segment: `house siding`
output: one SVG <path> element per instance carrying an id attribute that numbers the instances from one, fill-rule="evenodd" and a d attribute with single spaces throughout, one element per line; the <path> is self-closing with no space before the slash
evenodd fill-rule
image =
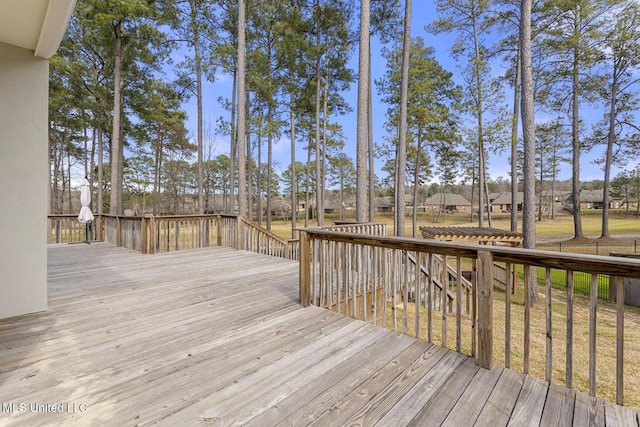
<path id="1" fill-rule="evenodd" d="M 0 43 L 0 234 L 2 238 L 0 252 L 0 319 L 47 309 L 47 250 L 46 245 L 48 176 L 48 61 L 37 57 L 30 51 Z"/>

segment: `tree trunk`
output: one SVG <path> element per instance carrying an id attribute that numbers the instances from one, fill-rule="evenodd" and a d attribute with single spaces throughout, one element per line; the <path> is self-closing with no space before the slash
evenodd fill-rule
<path id="1" fill-rule="evenodd" d="M 252 202 L 253 188 L 253 166 L 252 157 L 251 134 L 251 122 L 246 120 L 246 129 L 245 133 L 246 139 L 246 166 L 247 188 L 247 217 L 251 220 L 253 220 L 253 206 Z M 249 86 L 247 83 L 245 92 L 246 100 L 246 104 L 245 108 L 246 112 L 246 117 L 249 117 L 251 99 Z"/>
<path id="2" fill-rule="evenodd" d="M 399 131 L 398 146 L 396 162 L 396 219 L 394 230 L 396 236 L 404 236 L 405 222 L 405 205 L 404 201 L 407 154 L 407 129 L 408 91 L 410 51 L 411 43 L 411 0 L 406 0 L 405 5 L 404 28 L 403 51 L 401 74 L 401 84 L 399 114 Z"/>
<path id="3" fill-rule="evenodd" d="M 263 222 L 263 214 L 262 191 L 264 184 L 262 180 L 261 165 L 262 167 L 262 151 L 261 147 L 262 143 L 262 119 L 260 113 L 259 117 L 259 121 L 257 127 L 257 172 L 256 182 L 257 192 L 256 190 L 257 198 L 257 220 L 258 224 L 262 226 Z M 260 103 L 258 100 L 258 108 L 260 108 Z"/>
<path id="4" fill-rule="evenodd" d="M 316 171 L 316 193 L 317 223 L 321 228 L 324 224 L 324 212 L 321 175 L 321 153 L 323 152 L 321 148 L 320 129 L 321 90 L 321 53 L 320 16 L 320 1 L 316 0 L 317 16 L 316 48 L 317 52 L 316 61 L 316 80 L 315 103 L 315 149 L 316 157 L 315 161 Z"/>
<path id="5" fill-rule="evenodd" d="M 573 53 L 572 92 L 572 200 L 574 224 L 574 237 L 577 238 L 583 237 L 583 232 L 580 207 L 580 156 L 581 146 L 579 138 L 579 70 L 578 66 L 579 52 L 579 46 L 575 45 Z M 578 18 L 576 15 L 575 28 L 576 34 L 578 31 Z"/>
<path id="6" fill-rule="evenodd" d="M 366 221 L 367 213 L 367 162 L 368 94 L 370 82 L 368 73 L 369 63 L 370 36 L 369 32 L 370 22 L 370 0 L 361 0 L 360 21 L 359 37 L 360 41 L 359 47 L 358 84 L 357 129 L 356 174 L 356 221 Z"/>
<path id="7" fill-rule="evenodd" d="M 111 178 L 110 201 L 110 215 L 123 215 L 123 199 L 122 194 L 123 180 L 123 161 L 124 154 L 121 127 L 122 107 L 122 88 L 123 84 L 122 75 L 122 31 L 123 21 L 118 21 L 113 29 L 115 38 L 114 47 L 114 97 L 113 120 L 112 143 L 110 158 Z"/>
<path id="8" fill-rule="evenodd" d="M 104 204 L 103 197 L 103 173 L 104 175 L 103 166 L 104 159 L 103 148 L 103 132 L 100 126 L 97 131 L 98 132 L 97 137 L 98 153 L 97 176 L 97 183 L 98 187 L 97 192 L 97 213 L 101 216 L 103 213 L 103 208 Z"/>
<path id="9" fill-rule="evenodd" d="M 290 115 L 291 137 L 291 184 L 291 218 L 292 222 L 291 231 L 291 238 L 296 239 L 297 215 L 297 185 L 296 166 L 295 143 L 295 102 L 293 92 L 290 95 Z"/>
<path id="10" fill-rule="evenodd" d="M 369 85 L 368 100 L 368 115 L 367 113 L 368 127 L 367 139 L 368 145 L 368 191 L 369 215 L 368 222 L 375 222 L 375 191 L 374 146 L 373 134 L 372 101 L 372 85 Z M 368 71 L 369 75 L 369 81 L 372 82 L 371 67 L 371 51 L 369 45 L 369 67 Z"/>
<path id="11" fill-rule="evenodd" d="M 518 106 L 519 102 L 519 97 L 521 74 L 521 54 L 520 47 L 518 47 L 517 54 L 516 69 L 516 73 L 514 85 L 514 99 L 512 121 L 511 144 L 511 203 L 510 226 L 510 230 L 513 232 L 517 232 L 518 226 L 518 217 L 517 200 L 518 184 L 517 171 L 518 173 L 517 162 L 518 124 L 519 112 Z"/>
<path id="12" fill-rule="evenodd" d="M 190 0 L 191 23 L 193 34 L 193 44 L 195 60 L 196 74 L 196 78 L 197 118 L 197 166 L 198 180 L 197 184 L 198 190 L 198 202 L 197 213 L 203 214 L 205 209 L 203 189 L 204 172 L 203 167 L 203 115 L 202 92 L 202 68 L 200 52 L 199 33 L 197 22 L 197 9 L 195 0 Z"/>
<path id="13" fill-rule="evenodd" d="M 73 211 L 72 201 L 71 180 L 71 155 L 70 150 L 67 150 L 67 171 L 68 205 L 68 213 L 72 213 L 74 210 Z"/>
<path id="14" fill-rule="evenodd" d="M 521 4 L 520 41 L 520 46 L 522 66 L 521 108 L 524 154 L 523 181 L 524 191 L 523 210 L 523 244 L 525 248 L 535 249 L 535 129 L 531 50 L 531 0 L 522 0 Z M 537 289 L 536 268 L 531 268 L 530 272 L 528 293 L 532 304 L 536 305 L 539 301 Z"/>
<path id="15" fill-rule="evenodd" d="M 480 60 L 481 56 L 480 51 L 477 32 L 477 24 L 474 19 L 473 24 L 473 33 L 475 49 L 476 83 L 477 98 L 476 107 L 477 126 L 478 150 L 479 167 L 478 180 L 479 208 L 479 227 L 484 227 L 484 208 L 485 195 L 487 202 L 487 211 L 489 214 L 488 194 L 485 190 L 486 170 L 485 154 L 483 138 L 483 105 L 482 86 Z"/>
<path id="16" fill-rule="evenodd" d="M 311 165 L 311 145 L 309 140 L 309 147 L 307 151 L 306 177 L 305 198 L 305 227 L 309 227 L 309 215 L 310 211 L 309 204 L 311 198 L 310 195 L 310 187 Z"/>
<path id="17" fill-rule="evenodd" d="M 271 186 L 272 176 L 273 154 L 273 138 L 272 133 L 273 132 L 269 131 L 268 138 L 267 180 L 267 208 L 266 219 L 267 229 L 271 231 L 272 214 L 271 216 L 272 194 Z M 273 108 L 270 101 L 268 104 L 268 114 L 267 121 L 269 129 L 271 129 L 271 124 L 273 120 Z"/>
<path id="18" fill-rule="evenodd" d="M 323 122 L 321 152 L 321 165 L 320 176 L 321 178 L 319 187 L 320 189 L 321 198 L 323 201 L 323 209 L 324 207 L 325 191 L 326 181 L 327 159 L 327 129 L 328 107 L 328 102 L 329 76 L 327 72 L 325 79 L 324 93 L 323 102 Z M 323 222 L 324 220 L 324 213 L 323 215 Z"/>
<path id="19" fill-rule="evenodd" d="M 412 225 L 412 237 L 417 238 L 417 211 L 418 193 L 419 179 L 420 157 L 422 148 L 421 147 L 421 139 L 419 135 L 421 134 L 421 130 L 418 130 L 418 136 L 415 165 L 414 177 L 413 200 Z"/>
<path id="20" fill-rule="evenodd" d="M 245 48 L 246 44 L 245 25 L 245 4 L 244 0 L 238 0 L 238 50 L 237 54 L 238 74 L 238 89 L 237 93 L 238 105 L 237 141 L 236 141 L 238 157 L 238 214 L 246 217 L 247 213 L 246 163 L 245 130 L 246 119 L 245 100 Z"/>
<path id="21" fill-rule="evenodd" d="M 225 203 L 225 211 L 230 214 L 235 213 L 235 205 L 237 198 L 235 197 L 236 187 L 236 179 L 237 143 L 238 136 L 236 123 L 238 76 L 238 71 L 236 68 L 236 73 L 234 73 L 232 87 L 231 113 L 230 132 L 230 144 L 229 177 L 229 199 Z"/>
<path id="22" fill-rule="evenodd" d="M 609 230 L 608 226 L 609 214 L 609 207 L 608 198 L 610 187 L 610 177 L 613 154 L 613 145 L 615 141 L 616 106 L 618 89 L 617 80 L 618 69 L 617 68 L 617 64 L 614 60 L 613 77 L 610 100 L 609 125 L 607 140 L 607 146 L 605 163 L 603 193 L 602 231 L 601 233 L 601 237 L 609 237 Z"/>

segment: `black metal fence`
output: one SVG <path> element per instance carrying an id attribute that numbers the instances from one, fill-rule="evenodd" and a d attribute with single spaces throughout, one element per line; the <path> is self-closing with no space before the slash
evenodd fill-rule
<path id="1" fill-rule="evenodd" d="M 575 242 L 569 241 L 546 243 L 540 243 L 536 244 L 536 249 L 576 253 L 602 255 L 609 255 L 613 253 L 620 254 L 637 254 L 640 248 L 640 239 L 627 238 L 629 239 L 613 238 L 615 239 L 593 239 L 589 242 Z"/>

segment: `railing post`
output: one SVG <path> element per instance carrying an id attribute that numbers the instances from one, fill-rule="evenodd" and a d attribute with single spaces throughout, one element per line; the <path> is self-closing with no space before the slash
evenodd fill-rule
<path id="1" fill-rule="evenodd" d="M 148 228 L 147 230 L 148 224 L 148 220 L 144 217 L 145 216 L 141 217 L 141 251 L 144 255 L 148 253 Z"/>
<path id="2" fill-rule="evenodd" d="M 151 216 L 148 223 L 149 230 L 148 233 L 148 241 L 149 249 L 148 253 L 151 254 L 155 254 L 156 252 L 156 234 L 155 217 Z"/>
<path id="3" fill-rule="evenodd" d="M 300 304 L 304 307 L 308 307 L 310 304 L 311 264 L 311 251 L 310 240 L 306 231 L 300 231 L 300 250 L 299 273 L 299 284 Z"/>
<path id="4" fill-rule="evenodd" d="M 179 243 L 180 239 L 180 221 L 181 220 L 178 219 L 174 220 L 175 225 L 174 226 L 175 245 L 175 249 L 176 251 L 180 249 Z"/>
<path id="5" fill-rule="evenodd" d="M 118 216 L 116 216 L 116 246 L 120 247 L 121 245 L 122 247 L 122 241 L 121 218 Z"/>
<path id="6" fill-rule="evenodd" d="M 491 369 L 492 361 L 492 345 L 493 341 L 492 332 L 492 323 L 493 282 L 493 256 L 490 251 L 482 250 L 478 252 L 477 275 L 477 280 L 476 284 L 478 291 L 478 349 L 477 362 L 479 366 L 487 369 Z"/>
<path id="7" fill-rule="evenodd" d="M 222 226 L 222 222 L 223 220 L 221 215 L 218 215 L 216 220 L 217 224 L 216 223 L 217 231 L 217 243 L 216 243 L 218 247 L 222 246 L 222 231 L 223 233 Z"/>
<path id="8" fill-rule="evenodd" d="M 242 250 L 243 248 L 241 234 L 241 217 L 237 215 L 235 226 L 236 230 L 235 237 L 235 248 L 238 250 Z"/>
<path id="9" fill-rule="evenodd" d="M 95 231 L 96 235 L 96 240 L 101 241 L 105 240 L 104 239 L 104 225 L 103 216 L 99 213 L 96 217 L 95 225 L 96 229 Z"/>

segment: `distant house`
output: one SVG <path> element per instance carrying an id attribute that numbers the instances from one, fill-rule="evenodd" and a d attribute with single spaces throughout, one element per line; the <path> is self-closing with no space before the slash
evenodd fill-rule
<path id="1" fill-rule="evenodd" d="M 608 203 L 608 208 L 621 208 L 625 206 L 625 202 L 624 198 L 617 198 L 610 195 L 608 196 L 606 202 L 604 199 L 604 190 L 581 190 L 579 197 L 580 209 L 603 209 L 605 203 Z M 563 199 L 563 207 L 570 212 L 572 211 L 572 193 L 568 192 Z"/>
<path id="2" fill-rule="evenodd" d="M 445 212 L 449 213 L 460 212 L 471 212 L 471 203 L 464 197 L 462 195 L 450 193 L 437 193 L 425 199 L 424 205 L 427 212 Z"/>
<path id="3" fill-rule="evenodd" d="M 502 192 L 498 193 L 491 193 L 489 196 L 492 212 L 500 212 L 505 213 L 513 211 L 512 192 Z M 516 212 L 522 212 L 523 208 L 523 203 L 524 197 L 523 192 L 516 192 Z"/>
<path id="4" fill-rule="evenodd" d="M 581 190 L 579 195 L 579 199 L 580 209 L 603 209 L 605 201 L 604 198 L 604 190 Z M 566 193 L 564 200 L 564 207 L 571 212 L 572 210 L 572 193 Z M 608 197 L 608 201 L 610 202 L 612 198 Z"/>
<path id="5" fill-rule="evenodd" d="M 557 190 L 553 191 L 549 190 L 545 190 L 540 194 L 536 196 L 536 203 L 542 205 L 542 212 L 549 215 L 553 215 L 559 210 L 563 208 L 564 202 L 567 196 L 572 193 L 569 191 Z M 551 207 L 554 210 L 550 210 Z"/>
<path id="6" fill-rule="evenodd" d="M 394 206 L 393 201 L 389 200 L 389 198 L 385 197 L 386 198 L 377 197 L 375 198 L 374 199 L 374 208 L 375 212 L 382 213 L 388 213 L 393 212 L 394 208 Z"/>
<path id="7" fill-rule="evenodd" d="M 603 190 L 581 190 L 579 198 L 580 204 L 581 209 L 602 209 L 605 203 L 604 192 Z"/>
<path id="8" fill-rule="evenodd" d="M 291 200 L 287 198 L 277 197 L 272 199 L 270 206 L 271 214 L 275 216 L 280 216 L 284 218 L 287 218 L 291 216 Z M 263 203 L 263 208 L 266 209 L 266 199 Z"/>
<path id="9" fill-rule="evenodd" d="M 340 192 L 336 190 L 330 190 L 325 193 L 323 208 L 325 214 L 340 214 L 344 215 L 349 214 L 353 211 L 355 211 L 355 195 L 344 191 L 341 199 Z"/>
<path id="10" fill-rule="evenodd" d="M 340 200 L 338 195 L 330 195 L 325 198 L 323 206 L 324 212 L 326 214 L 339 214 L 341 211 L 341 207 Z"/>

